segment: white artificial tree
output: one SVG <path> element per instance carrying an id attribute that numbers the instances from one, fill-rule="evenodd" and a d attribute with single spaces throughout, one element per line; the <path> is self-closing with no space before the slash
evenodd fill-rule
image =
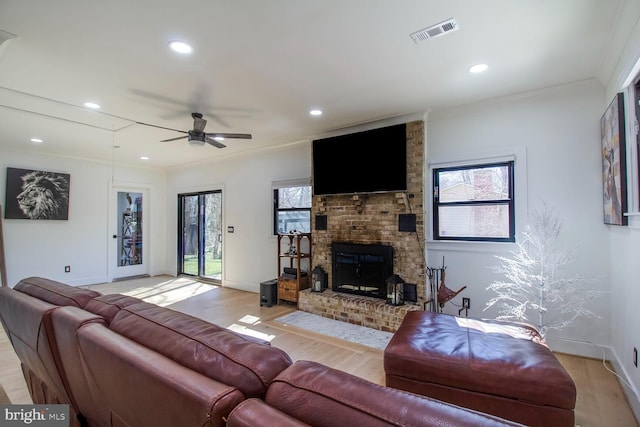
<path id="1" fill-rule="evenodd" d="M 542 211 L 532 213 L 531 222 L 526 227 L 517 243 L 518 251 L 512 253 L 512 257 L 496 256 L 500 261 L 500 266 L 493 268 L 504 276 L 505 280 L 495 281 L 486 288 L 498 294 L 488 301 L 484 310 L 494 306 L 499 308 L 498 320 L 512 320 L 534 324 L 544 338 L 550 329 L 558 330 L 570 326 L 580 317 L 600 317 L 585 306 L 587 302 L 599 296 L 600 292 L 587 289 L 592 280 L 586 275 L 578 275 L 567 277 L 563 268 L 574 259 L 574 254 L 557 246 L 557 239 L 562 227 L 562 223 L 545 204 Z"/>

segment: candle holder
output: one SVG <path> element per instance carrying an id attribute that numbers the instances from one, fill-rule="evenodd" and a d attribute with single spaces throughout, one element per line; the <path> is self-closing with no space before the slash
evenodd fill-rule
<path id="1" fill-rule="evenodd" d="M 327 288 L 328 284 L 328 277 L 326 273 L 321 266 L 317 265 L 312 271 L 311 278 L 312 276 L 312 281 L 311 292 L 323 292 Z"/>
<path id="2" fill-rule="evenodd" d="M 396 274 L 392 274 L 389 278 L 386 279 L 387 289 L 387 303 L 394 306 L 404 305 L 404 285 L 405 281 L 401 277 Z"/>

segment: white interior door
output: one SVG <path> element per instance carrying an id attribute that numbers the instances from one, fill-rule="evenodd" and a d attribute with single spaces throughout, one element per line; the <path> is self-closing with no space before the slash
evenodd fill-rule
<path id="1" fill-rule="evenodd" d="M 148 190 L 144 188 L 115 187 L 112 192 L 110 223 L 109 266 L 109 277 L 114 280 L 144 275 L 148 274 L 148 208 Z"/>

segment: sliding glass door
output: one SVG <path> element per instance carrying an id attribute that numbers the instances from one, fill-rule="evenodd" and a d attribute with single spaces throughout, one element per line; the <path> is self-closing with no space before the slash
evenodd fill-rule
<path id="1" fill-rule="evenodd" d="M 178 196 L 179 208 L 178 265 L 178 273 L 218 282 L 222 281 L 222 191 L 211 191 L 198 193 L 182 194 Z"/>

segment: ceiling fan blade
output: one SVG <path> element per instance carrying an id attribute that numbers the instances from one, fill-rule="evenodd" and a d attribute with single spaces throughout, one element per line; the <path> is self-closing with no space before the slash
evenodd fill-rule
<path id="1" fill-rule="evenodd" d="M 208 144 L 212 145 L 218 148 L 224 148 L 227 146 L 214 139 L 207 137 L 206 136 L 205 140 Z"/>
<path id="2" fill-rule="evenodd" d="M 184 136 L 182 136 L 174 138 L 166 139 L 159 142 L 167 142 L 174 141 L 186 138 L 188 138 L 188 135 Z"/>
<path id="3" fill-rule="evenodd" d="M 195 116 L 194 114 L 194 130 L 202 132 L 204 129 L 206 125 L 207 121 L 201 117 Z"/>
<path id="4" fill-rule="evenodd" d="M 182 133 L 188 133 L 188 132 L 171 128 L 146 123 L 142 122 L 134 122 L 137 124 L 146 126 L 153 127 L 161 129 L 169 130 Z"/>
<path id="5" fill-rule="evenodd" d="M 252 135 L 251 134 L 231 133 L 206 133 L 206 136 L 209 137 L 213 138 L 218 137 L 233 139 L 252 139 Z"/>

